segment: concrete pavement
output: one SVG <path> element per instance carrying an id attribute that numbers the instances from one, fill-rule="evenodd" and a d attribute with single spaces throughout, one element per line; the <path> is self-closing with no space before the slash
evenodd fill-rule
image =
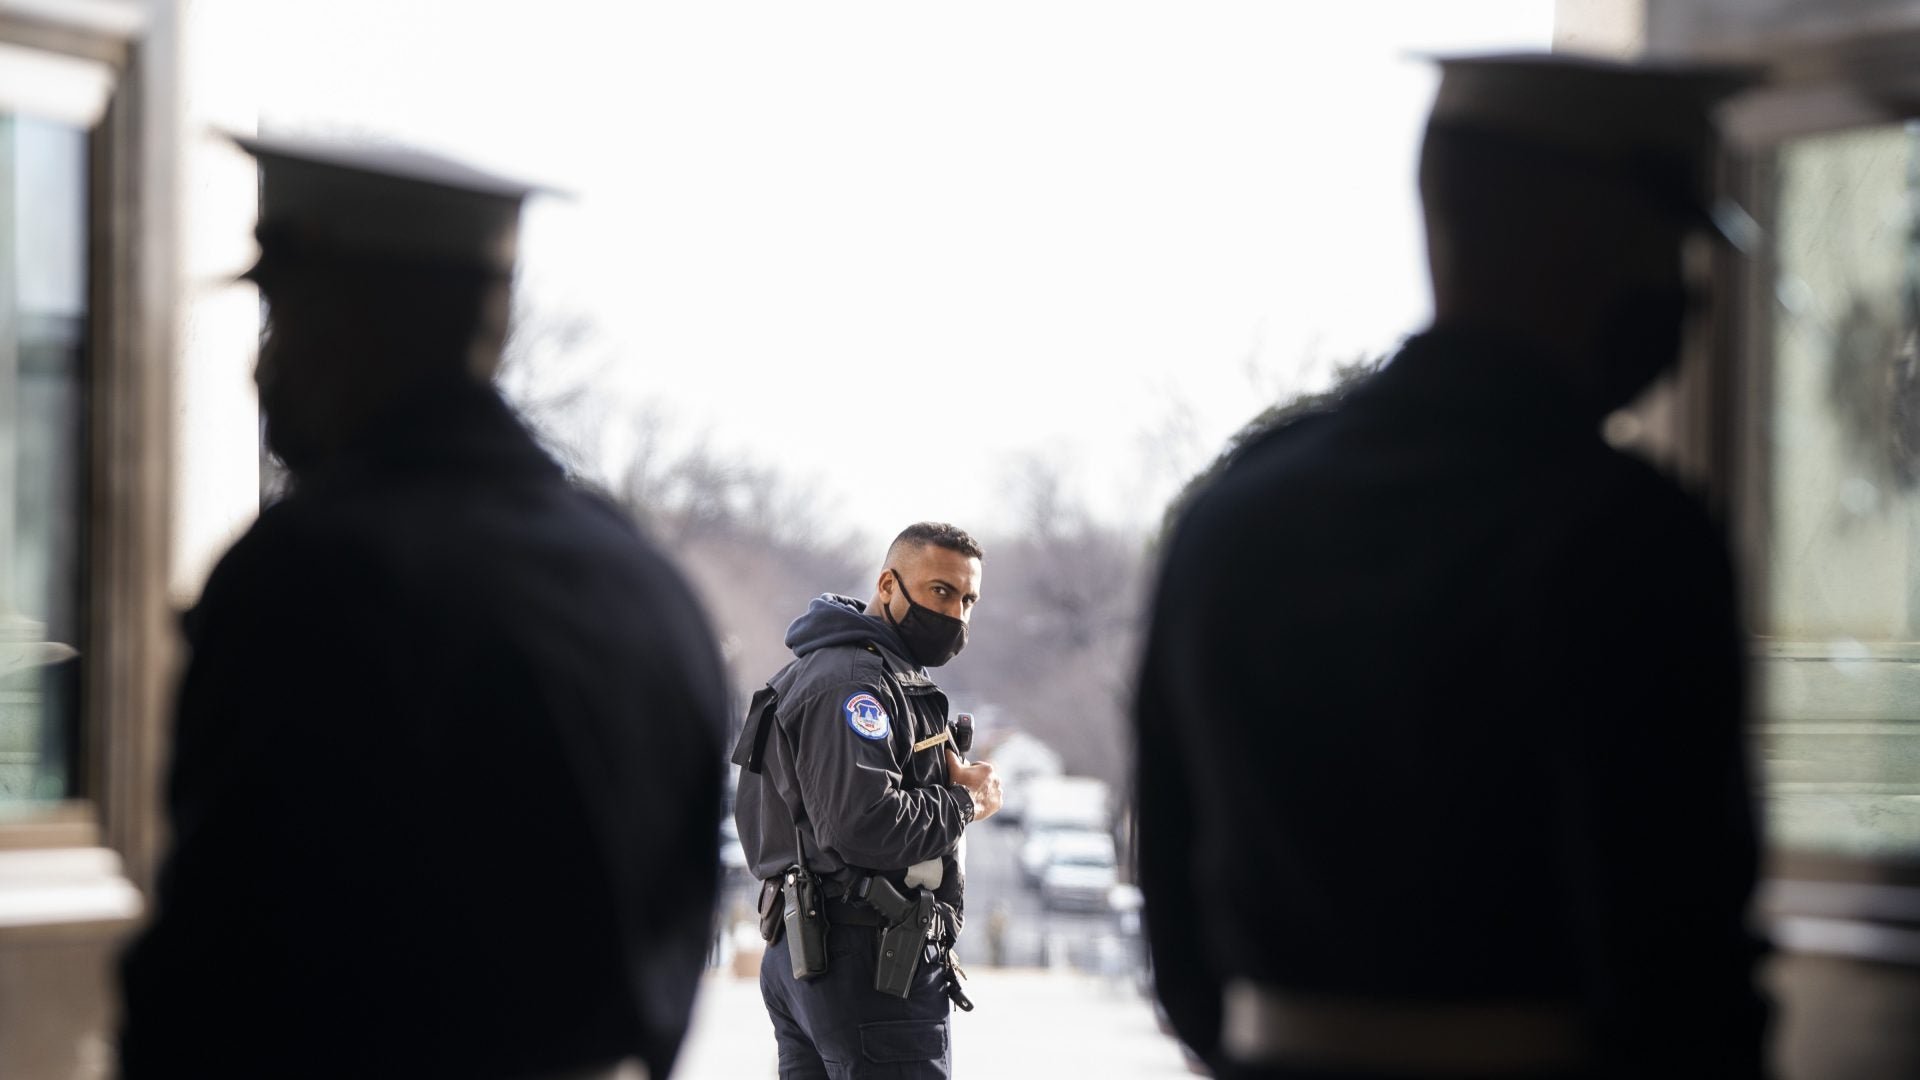
<path id="1" fill-rule="evenodd" d="M 1128 983 L 1079 974 L 1035 969 L 968 967 L 967 992 L 978 1007 L 971 1013 L 955 1013 L 952 1023 L 954 1077 L 964 1080 L 1020 1080 L 1027 1078 L 1112 1078 L 1118 1080 L 1192 1077 L 1174 1040 L 1159 1031 L 1152 1008 Z M 672 1080 L 763 1080 L 777 1075 L 772 1031 L 760 999 L 756 977 L 737 976 L 722 969 L 705 978 L 687 1045 Z"/>

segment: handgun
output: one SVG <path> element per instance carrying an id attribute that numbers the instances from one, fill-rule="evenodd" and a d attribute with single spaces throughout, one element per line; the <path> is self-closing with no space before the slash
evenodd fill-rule
<path id="1" fill-rule="evenodd" d="M 934 928 L 934 898 L 926 888 L 915 888 L 913 898 L 904 895 L 885 878 L 873 876 L 865 886 L 864 901 L 887 920 L 887 926 L 881 930 L 879 954 L 875 971 L 875 990 L 903 998 L 909 996 L 917 969 Z"/>

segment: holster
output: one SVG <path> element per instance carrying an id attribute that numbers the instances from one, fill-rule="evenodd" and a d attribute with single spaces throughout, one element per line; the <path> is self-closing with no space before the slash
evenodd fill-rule
<path id="1" fill-rule="evenodd" d="M 789 868 L 781 880 L 781 903 L 784 909 L 781 920 L 787 938 L 793 977 L 802 980 L 819 976 L 828 970 L 828 959 L 826 939 L 828 927 L 823 894 L 818 880 L 801 864 Z"/>
<path id="2" fill-rule="evenodd" d="M 910 995 L 919 964 L 926 952 L 929 939 L 934 929 L 934 900 L 930 891 L 922 887 L 912 890 L 913 896 L 902 895 L 887 879 L 875 875 L 863 886 L 865 902 L 887 920 L 887 925 L 881 929 L 874 984 L 877 991 L 904 998 Z"/>

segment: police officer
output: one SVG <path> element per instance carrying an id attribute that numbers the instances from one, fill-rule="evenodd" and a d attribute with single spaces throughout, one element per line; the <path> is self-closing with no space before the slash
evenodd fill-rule
<path id="1" fill-rule="evenodd" d="M 1725 540 L 1699 504 L 1646 464 L 1608 447 L 1600 424 L 1676 360 L 1691 296 L 1682 243 L 1708 225 L 1713 106 L 1741 83 L 1737 73 L 1547 57 L 1495 57 L 1445 61 L 1420 166 L 1435 294 L 1435 323 L 1334 409 L 1283 427 L 1243 452 L 1179 523 L 1158 586 L 1136 708 L 1139 863 L 1158 992 L 1181 1038 L 1229 1077 L 1751 1077 L 1761 1074 L 1764 1007 L 1753 980 L 1758 947 L 1745 924 L 1758 850 L 1742 733 L 1742 643 Z"/>
<path id="2" fill-rule="evenodd" d="M 733 758 L 742 768 L 735 812 L 748 865 L 762 880 L 762 929 L 771 942 L 760 969 L 763 998 L 775 1029 L 782 1078 L 945 1077 L 949 1071 L 949 997 L 965 1004 L 950 951 L 964 904 L 957 844 L 969 823 L 987 818 L 1001 806 L 1000 782 L 990 764 L 963 762 L 968 733 L 950 725 L 947 698 L 926 674 L 960 652 L 981 586 L 982 548 L 967 533 L 949 524 L 924 522 L 907 527 L 890 545 L 870 601 L 823 594 L 790 626 L 785 640 L 796 656 L 753 700 Z"/>
<path id="3" fill-rule="evenodd" d="M 148 927 L 124 962 L 123 1074 L 129 1077 L 594 1077 L 635 1059 L 663 1077 L 676 1057 L 703 962 L 716 887 L 725 729 L 723 671 L 706 621 L 682 579 L 615 508 L 574 488 L 493 390 L 520 205 L 529 188 L 433 156 L 304 140 L 242 139 L 261 169 L 260 259 L 253 271 L 271 320 L 257 373 L 268 444 L 292 472 L 292 488 L 223 556 L 187 622 L 191 656 L 179 697 L 168 801 L 173 834 Z"/>

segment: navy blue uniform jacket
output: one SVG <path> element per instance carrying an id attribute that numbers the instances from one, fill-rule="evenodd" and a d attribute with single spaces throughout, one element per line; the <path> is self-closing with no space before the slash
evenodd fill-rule
<path id="1" fill-rule="evenodd" d="M 1493 341 L 1436 333 L 1420 337 L 1337 409 L 1287 426 L 1249 448 L 1185 515 L 1164 558 L 1136 705 L 1140 872 L 1159 990 L 1182 1038 L 1207 1056 L 1217 1049 L 1220 984 L 1236 976 L 1286 990 L 1351 998 L 1554 1000 L 1581 1009 L 1608 1075 L 1754 1076 L 1764 1010 L 1752 982 L 1758 948 L 1744 922 L 1757 859 L 1743 732 L 1742 640 L 1724 541 L 1697 503 L 1641 462 L 1613 450 L 1542 360 Z"/>
<path id="2" fill-rule="evenodd" d="M 797 657 L 771 679 L 778 730 L 768 734 L 762 773 L 742 771 L 735 817 L 750 869 L 762 879 L 779 876 L 795 859 L 792 807 L 800 808 L 808 867 L 838 877 L 847 869 L 884 872 L 899 884 L 904 868 L 936 857 L 944 861 L 939 898 L 959 907 L 962 885 L 954 850 L 972 814 L 971 796 L 949 780 L 945 743 L 915 752 L 915 744 L 948 730 L 948 699 L 920 668 L 906 660 L 896 633 L 858 601 L 830 594 L 816 598 L 788 630 L 786 641 Z M 750 714 L 733 755 L 743 765 L 755 740 L 758 717 Z"/>
<path id="3" fill-rule="evenodd" d="M 168 799 L 174 838 L 155 900 L 155 920 L 124 961 L 126 1076 L 513 1076 L 640 1056 L 661 1077 L 678 1049 L 710 936 L 724 761 L 725 685 L 709 626 L 682 579 L 615 508 L 572 487 L 490 388 L 461 385 L 387 418 L 355 451 L 270 508 L 220 562 L 188 621 L 191 655 L 181 691 Z"/>

